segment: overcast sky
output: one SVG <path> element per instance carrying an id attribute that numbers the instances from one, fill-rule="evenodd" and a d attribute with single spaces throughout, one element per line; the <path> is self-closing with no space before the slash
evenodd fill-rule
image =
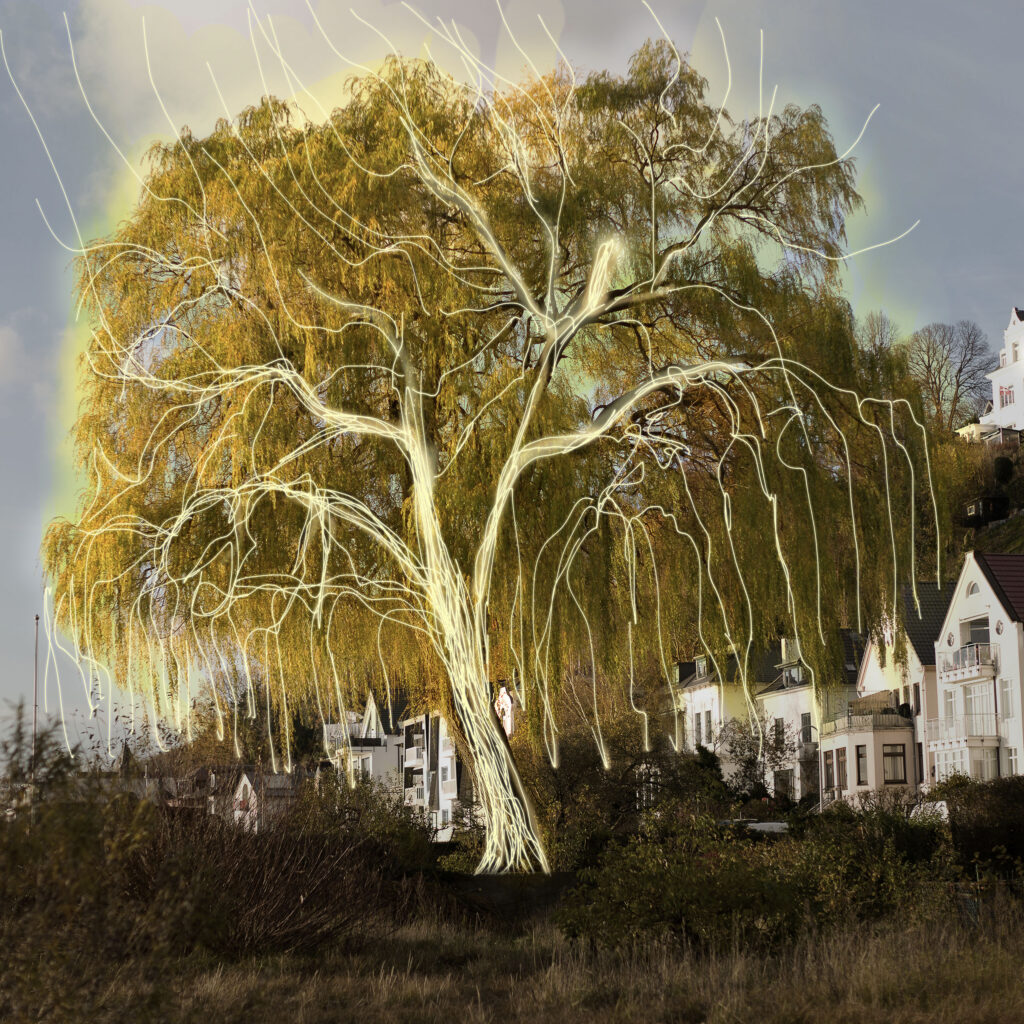
<path id="1" fill-rule="evenodd" d="M 763 29 L 765 94 L 779 86 L 779 102 L 820 103 L 842 150 L 855 139 L 872 107 L 881 104 L 857 150 L 860 188 L 868 207 L 848 228 L 853 249 L 884 241 L 920 222 L 899 244 L 857 257 L 848 271 L 849 296 L 858 314 L 885 308 L 906 331 L 935 320 L 976 319 L 998 348 L 1013 303 L 1024 304 L 1022 207 L 1024 191 L 1023 95 L 1018 55 L 1023 18 L 1017 2 L 971 3 L 930 0 L 716 0 L 688 3 L 651 2 L 664 27 L 721 94 L 727 77 L 716 17 L 725 33 L 734 81 L 729 107 L 734 116 L 757 113 L 760 34 Z M 289 92 L 263 45 L 254 55 L 245 0 L 181 0 L 150 4 L 127 0 L 0 0 L 0 30 L 10 68 L 42 131 L 84 238 L 108 230 L 133 195 L 131 171 L 147 141 L 169 135 L 171 123 L 207 132 L 216 117 L 255 101 L 264 90 L 260 72 L 279 96 Z M 32 617 L 43 605 L 38 550 L 43 525 L 54 513 L 74 510 L 74 484 L 66 438 L 74 409 L 73 369 L 76 340 L 69 262 L 77 231 L 43 147 L 14 86 L 0 68 L 0 462 L 0 700 L 32 699 Z M 624 70 L 629 54 L 659 27 L 642 3 L 625 0 L 517 0 L 504 6 L 507 21 L 537 65 L 550 63 L 553 47 L 536 20 L 539 10 L 565 54 L 579 67 Z M 300 81 L 328 108 L 347 67 L 328 46 L 304 0 L 252 0 L 265 30 L 272 26 Z M 446 0 L 419 4 L 423 17 L 456 19 L 483 56 L 513 75 L 524 62 L 504 32 L 497 6 Z M 345 57 L 357 61 L 383 57 L 387 43 L 349 12 L 350 2 L 312 1 L 322 28 Z M 398 3 L 357 0 L 356 11 L 406 54 L 420 53 L 429 32 Z M 66 10 L 80 80 L 98 119 L 125 156 L 123 161 L 91 116 L 79 89 L 64 21 Z M 70 704 L 81 705 L 81 691 L 67 692 Z M 151 72 L 167 115 L 148 80 Z"/>

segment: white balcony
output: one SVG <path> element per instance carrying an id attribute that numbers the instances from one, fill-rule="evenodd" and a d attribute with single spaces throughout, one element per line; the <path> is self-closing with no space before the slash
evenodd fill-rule
<path id="1" fill-rule="evenodd" d="M 1000 732 L 996 716 L 994 713 L 958 715 L 944 718 L 927 720 L 927 736 L 930 748 L 937 743 L 953 741 L 988 740 L 999 740 Z"/>
<path id="2" fill-rule="evenodd" d="M 439 752 L 440 756 L 452 756 L 455 752 L 455 747 L 453 741 L 450 736 L 446 735 L 442 739 L 439 746 Z"/>
<path id="3" fill-rule="evenodd" d="M 990 678 L 994 676 L 997 663 L 998 648 L 988 643 L 974 643 L 941 655 L 939 675 L 943 682 L 954 682 L 980 678 Z"/>
<path id="4" fill-rule="evenodd" d="M 457 796 L 457 783 L 455 779 L 449 779 L 440 783 L 440 791 L 442 796 L 453 798 Z"/>
<path id="5" fill-rule="evenodd" d="M 821 730 L 823 735 L 828 735 L 845 732 L 870 731 L 913 728 L 913 722 L 912 718 L 901 716 L 895 710 L 858 714 L 850 713 L 822 724 Z"/>
<path id="6" fill-rule="evenodd" d="M 405 805 L 409 806 L 418 803 L 424 802 L 424 786 L 414 786 L 405 788 L 404 793 L 404 799 Z"/>
<path id="7" fill-rule="evenodd" d="M 421 744 L 416 746 L 406 747 L 404 757 L 404 764 L 411 767 L 415 765 L 422 764 L 424 756 L 424 748 Z"/>

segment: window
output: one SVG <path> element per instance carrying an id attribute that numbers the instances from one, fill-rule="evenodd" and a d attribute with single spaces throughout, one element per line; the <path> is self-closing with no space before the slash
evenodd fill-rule
<path id="1" fill-rule="evenodd" d="M 845 790 L 848 788 L 847 777 L 847 749 L 844 747 L 836 750 L 836 772 L 837 784 L 840 790 Z"/>
<path id="2" fill-rule="evenodd" d="M 923 747 L 923 743 L 919 742 L 916 744 L 917 766 L 917 782 L 923 782 L 924 778 L 924 768 Z"/>
<path id="3" fill-rule="evenodd" d="M 705 710 L 705 736 L 708 744 L 712 743 L 712 714 L 710 710 Z"/>
<path id="4" fill-rule="evenodd" d="M 1018 764 L 1017 747 L 1007 747 L 1007 767 L 1009 776 L 1018 774 Z"/>
<path id="5" fill-rule="evenodd" d="M 1016 717 L 1016 702 L 1014 699 L 1013 687 L 1011 681 L 1007 679 L 1000 679 L 999 684 L 999 711 L 1003 719 L 1010 719 Z"/>
<path id="6" fill-rule="evenodd" d="M 998 776 L 998 751 L 995 747 L 972 750 L 971 759 L 971 777 L 980 781 L 990 781 Z"/>
<path id="7" fill-rule="evenodd" d="M 993 711 L 993 695 L 991 683 L 986 682 L 968 685 L 965 690 L 965 709 L 967 720 L 967 728 L 972 735 L 991 735 L 995 733 L 995 721 Z"/>
<path id="8" fill-rule="evenodd" d="M 450 811 L 446 808 L 441 810 L 440 814 L 441 816 L 441 823 L 442 827 L 448 825 L 450 818 Z"/>
<path id="9" fill-rule="evenodd" d="M 833 751 L 826 751 L 824 755 L 825 779 L 825 789 L 833 789 L 835 785 L 835 777 L 833 755 Z"/>
<path id="10" fill-rule="evenodd" d="M 857 785 L 862 786 L 868 785 L 868 770 L 867 745 L 857 745 L 855 749 L 856 755 L 856 763 Z"/>
<path id="11" fill-rule="evenodd" d="M 952 720 L 955 714 L 955 692 L 952 690 L 946 690 L 943 695 L 943 718 L 947 721 Z"/>
<path id="12" fill-rule="evenodd" d="M 440 768 L 440 781 L 443 783 L 448 781 L 449 775 L 449 767 L 443 764 Z"/>
<path id="13" fill-rule="evenodd" d="M 978 583 L 972 581 L 968 586 L 966 594 L 967 598 L 973 596 L 979 593 L 980 589 Z"/>
<path id="14" fill-rule="evenodd" d="M 905 744 L 883 744 L 883 776 L 885 784 L 906 784 Z"/>
<path id="15" fill-rule="evenodd" d="M 915 715 L 921 715 L 921 700 L 920 685 L 916 682 L 913 686 L 913 710 Z"/>
<path id="16" fill-rule="evenodd" d="M 970 620 L 961 626 L 963 641 L 966 644 L 988 644 L 990 639 L 989 622 L 987 615 Z"/>
<path id="17" fill-rule="evenodd" d="M 811 743 L 811 715 L 809 711 L 800 716 L 800 743 Z"/>
<path id="18" fill-rule="evenodd" d="M 694 747 L 702 745 L 701 716 L 699 712 L 694 713 Z"/>
<path id="19" fill-rule="evenodd" d="M 999 390 L 999 400 L 1001 408 L 1005 407 L 1014 403 L 1014 391 L 1013 387 L 1001 386 Z"/>

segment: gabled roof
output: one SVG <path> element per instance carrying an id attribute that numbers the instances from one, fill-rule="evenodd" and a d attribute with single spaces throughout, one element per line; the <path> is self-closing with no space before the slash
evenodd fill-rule
<path id="1" fill-rule="evenodd" d="M 1008 554 L 994 554 L 975 551 L 974 557 L 1000 602 L 1014 620 L 1020 622 L 1024 621 L 1024 555 Z"/>
<path id="2" fill-rule="evenodd" d="M 780 656 L 780 645 L 776 644 L 763 650 L 753 649 L 748 660 L 748 677 L 752 683 L 759 683 L 776 678 L 776 665 Z M 696 672 L 696 661 L 678 662 L 679 672 L 677 677 L 682 688 L 718 683 L 719 679 L 714 664 L 709 657 L 706 661 L 707 673 L 699 677 Z M 739 660 L 736 654 L 730 653 L 726 661 L 725 670 L 728 682 L 736 682 L 739 674 Z"/>
<path id="3" fill-rule="evenodd" d="M 920 616 L 915 606 L 913 590 L 909 584 L 903 585 L 902 594 L 904 605 L 904 630 L 922 666 L 935 665 L 935 645 L 956 588 L 956 583 L 947 583 L 940 587 L 935 582 L 920 582 L 915 586 L 920 607 Z"/>
<path id="4" fill-rule="evenodd" d="M 1024 310 L 1014 306 L 1013 311 L 1018 321 L 1024 322 Z"/>

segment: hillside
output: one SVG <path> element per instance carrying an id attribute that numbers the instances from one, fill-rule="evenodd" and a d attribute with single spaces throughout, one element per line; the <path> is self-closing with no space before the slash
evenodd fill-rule
<path id="1" fill-rule="evenodd" d="M 973 542 L 969 542 L 968 546 L 980 551 L 1019 554 L 1024 554 L 1024 510 L 1018 510 L 1008 519 L 976 531 Z"/>

